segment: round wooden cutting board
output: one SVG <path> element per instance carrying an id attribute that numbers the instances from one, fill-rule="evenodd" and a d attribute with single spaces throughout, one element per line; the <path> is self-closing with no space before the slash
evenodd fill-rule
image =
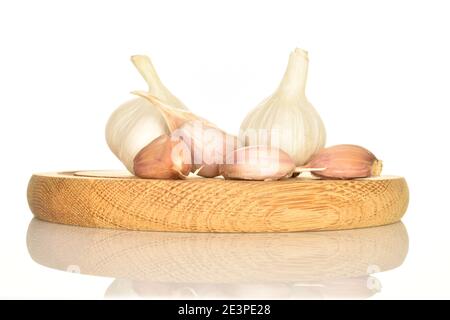
<path id="1" fill-rule="evenodd" d="M 184 180 L 164 180 L 140 179 L 123 172 L 105 171 L 80 171 L 74 172 L 35 174 L 31 177 L 28 188 L 28 202 L 33 214 L 40 219 L 52 222 L 90 227 L 154 231 L 211 232 L 283 232 L 348 229 L 384 225 L 399 221 L 407 209 L 409 197 L 408 188 L 404 178 L 390 176 L 351 180 L 323 180 L 311 178 L 297 178 L 280 181 L 245 181 L 199 178 L 191 178 Z"/>

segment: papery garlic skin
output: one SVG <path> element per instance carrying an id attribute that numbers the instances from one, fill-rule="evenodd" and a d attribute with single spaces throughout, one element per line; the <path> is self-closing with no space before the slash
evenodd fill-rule
<path id="1" fill-rule="evenodd" d="M 305 90 L 308 67 L 308 55 L 306 51 L 297 48 L 290 54 L 289 61 L 285 74 L 278 88 L 274 94 L 265 100 L 247 115 L 241 125 L 239 137 L 246 146 L 253 145 L 269 145 L 277 147 L 288 153 L 295 162 L 296 166 L 304 165 L 312 156 L 326 144 L 326 133 L 324 125 L 318 113 L 307 99 L 305 95 Z"/>
<path id="2" fill-rule="evenodd" d="M 112 114 L 109 119 L 106 126 L 105 133 L 107 143 L 112 152 L 118 157 L 130 172 L 134 174 L 134 159 L 138 152 L 159 136 L 170 133 L 166 122 L 162 114 L 154 105 L 150 100 L 139 97 L 126 102 L 118 107 Z M 181 101 L 168 91 L 159 78 L 149 58 L 145 56 L 138 55 L 130 58 L 148 84 L 148 92 L 175 108 L 186 110 L 187 109 Z"/>

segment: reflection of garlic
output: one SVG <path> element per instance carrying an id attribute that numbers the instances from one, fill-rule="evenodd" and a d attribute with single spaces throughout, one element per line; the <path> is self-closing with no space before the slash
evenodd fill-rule
<path id="1" fill-rule="evenodd" d="M 139 97 L 125 103 L 115 110 L 108 121 L 106 128 L 106 139 L 109 146 L 112 151 L 124 164 L 130 172 L 134 173 L 134 159 L 137 153 L 150 143 L 161 135 L 169 133 L 165 119 L 158 109 L 153 107 L 151 102 L 147 99 Z M 148 92 L 173 107 L 181 109 L 187 109 L 181 101 L 180 101 L 165 88 L 158 76 L 149 58 L 145 56 L 133 56 L 132 61 L 146 81 L 149 87 Z"/>
<path id="2" fill-rule="evenodd" d="M 241 126 L 240 139 L 247 145 L 270 145 L 278 147 L 289 154 L 295 162 L 296 166 L 304 165 L 312 155 L 325 145 L 326 134 L 322 120 L 314 108 L 308 101 L 305 95 L 305 89 L 308 65 L 308 55 L 306 51 L 297 48 L 291 53 L 286 71 L 278 89 L 273 95 L 266 99 L 257 107 L 247 115 Z"/>

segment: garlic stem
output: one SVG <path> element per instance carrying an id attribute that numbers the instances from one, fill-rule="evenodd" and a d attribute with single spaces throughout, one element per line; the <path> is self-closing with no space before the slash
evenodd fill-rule
<path id="1" fill-rule="evenodd" d="M 159 88 L 163 86 L 163 85 L 149 57 L 144 55 L 135 55 L 131 57 L 132 62 L 145 80 L 149 88 L 149 93 L 154 88 Z"/>
<path id="2" fill-rule="evenodd" d="M 308 52 L 301 49 L 297 48 L 290 54 L 287 68 L 285 73 L 281 82 L 278 90 L 288 95 L 299 94 L 299 93 L 305 95 L 306 82 L 308 69 Z"/>
<path id="3" fill-rule="evenodd" d="M 164 86 L 157 73 L 149 57 L 144 55 L 135 55 L 131 57 L 131 60 L 148 85 L 148 92 L 152 95 L 158 97 L 162 100 L 166 102 L 170 102 L 173 107 L 178 108 L 187 109 L 185 105 L 181 101 L 168 91 L 166 87 Z"/>

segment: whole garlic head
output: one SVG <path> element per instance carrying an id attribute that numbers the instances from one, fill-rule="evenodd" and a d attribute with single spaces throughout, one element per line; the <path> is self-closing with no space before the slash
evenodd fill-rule
<path id="1" fill-rule="evenodd" d="M 134 174 L 134 158 L 144 147 L 161 135 L 169 133 L 166 123 L 163 117 L 157 109 L 153 107 L 149 101 L 143 98 L 135 98 L 123 104 L 116 109 L 110 117 L 106 127 L 106 138 L 108 145 L 113 153 L 119 158 L 130 172 Z"/>
<path id="2" fill-rule="evenodd" d="M 163 115 L 158 110 L 148 99 L 139 97 L 126 102 L 118 107 L 112 114 L 107 123 L 105 133 L 107 143 L 112 152 L 118 157 L 130 172 L 134 174 L 134 157 L 146 146 L 161 135 L 170 133 Z M 132 61 L 135 65 L 148 84 L 148 92 L 173 107 L 186 110 L 187 109 L 181 101 L 177 98 L 163 85 L 156 72 L 150 60 L 147 56 L 132 56 Z"/>
<path id="3" fill-rule="evenodd" d="M 303 165 L 318 151 L 325 145 L 326 137 L 325 127 L 318 113 L 307 99 L 305 95 L 305 90 L 308 67 L 308 52 L 297 48 L 290 54 L 289 61 L 285 74 L 276 92 L 262 102 L 248 114 L 241 125 L 239 138 L 246 146 L 257 145 L 268 145 L 280 148 L 291 156 L 297 166 Z"/>

